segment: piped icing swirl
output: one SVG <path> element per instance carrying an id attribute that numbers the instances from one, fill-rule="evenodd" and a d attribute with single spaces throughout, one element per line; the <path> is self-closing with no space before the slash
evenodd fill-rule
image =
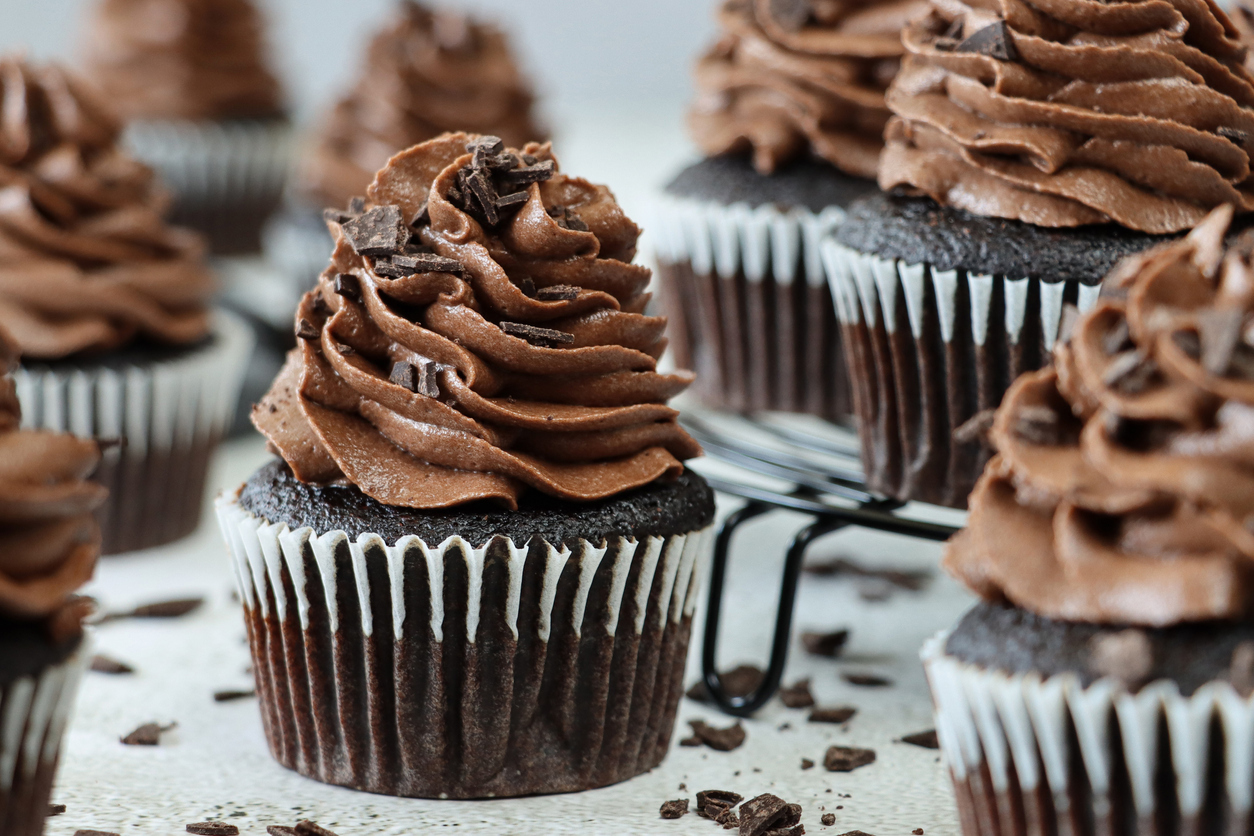
<path id="1" fill-rule="evenodd" d="M 512 148 L 543 139 L 546 133 L 532 114 L 534 97 L 527 79 L 521 74 L 504 33 L 493 26 L 449 9 L 430 9 L 412 0 L 401 0 L 395 18 L 371 40 L 360 76 L 351 91 L 336 103 L 324 119 L 316 141 L 301 163 L 300 190 L 317 206 L 345 207 L 350 198 L 363 194 L 378 169 L 396 152 L 454 129 L 499 136 Z"/>
<path id="2" fill-rule="evenodd" d="M 189 344 L 208 334 L 208 301 L 215 287 L 204 261 L 202 242 L 192 233 L 165 225 L 162 216 L 168 201 L 149 169 L 125 155 L 118 146 L 118 124 L 73 75 L 56 66 L 38 66 L 13 58 L 0 60 L 0 323 L 8 328 L 29 359 L 49 359 L 116 348 L 141 336 L 165 344 Z"/>
<path id="3" fill-rule="evenodd" d="M 882 188 L 909 187 L 970 212 L 1058 228 L 1111 222 L 1149 233 L 1176 233 L 1198 224 L 1211 209 L 1228 202 L 1242 212 L 1254 210 L 1249 154 L 1254 150 L 1254 78 L 1245 66 L 1247 49 L 1227 15 L 1208 0 L 1152 0 L 1106 3 L 1095 0 L 1000 0 L 990 3 L 933 0 L 930 14 L 911 23 L 902 34 L 908 55 L 886 98 L 895 116 L 888 126 L 879 179 Z"/>
<path id="4" fill-rule="evenodd" d="M 304 297 L 296 318 L 299 342 L 269 394 L 253 411 L 254 422 L 302 482 L 352 485 L 385 505 L 435 509 L 488 498 L 512 507 L 528 488 L 575 502 L 599 499 L 682 473 L 682 461 L 701 453 L 665 401 L 691 384 L 691 373 L 658 373 L 666 319 L 645 315 L 650 270 L 633 264 L 639 230 L 622 212 L 607 188 L 560 173 L 548 145 L 529 144 L 521 151 L 505 148 L 498 138 L 449 133 L 393 156 L 368 189 L 369 204 L 357 200 L 348 213 L 328 213 L 337 248 L 317 287 Z"/>
<path id="5" fill-rule="evenodd" d="M 883 143 L 882 134 L 890 114 L 883 95 L 898 69 L 903 49 L 899 33 L 906 21 L 926 8 L 926 0 L 725 0 L 718 15 L 725 35 L 699 61 L 696 74 L 698 95 L 688 119 L 698 145 L 708 155 L 751 152 L 756 170 L 767 175 L 794 159 L 810 154 L 824 159 L 847 174 L 873 179 Z"/>
<path id="6" fill-rule="evenodd" d="M 11 372 L 17 362 L 17 344 L 0 327 L 0 617 L 21 620 L 46 620 L 54 638 L 63 639 L 77 634 L 85 608 L 72 594 L 92 576 L 100 546 L 100 532 L 92 513 L 105 500 L 105 489 L 86 480 L 100 460 L 98 446 L 93 442 L 51 432 L 19 430 L 20 411 Z"/>
<path id="7" fill-rule="evenodd" d="M 180 119 L 197 121 L 276 117 L 282 114 L 281 87 L 267 63 L 263 19 L 251 0 L 100 0 L 88 25 L 84 57 L 93 79 L 106 91 L 115 109 L 126 119 Z"/>
<path id="8" fill-rule="evenodd" d="M 1254 614 L 1254 237 L 1247 232 L 1226 252 L 1223 239 L 1233 208 L 1222 206 L 1187 236 L 1124 262 L 1107 278 L 1102 302 L 1074 324 L 1069 340 L 1055 349 L 1055 366 L 1023 376 L 1011 387 L 994 419 L 990 438 L 997 451 L 971 497 L 969 527 L 948 544 L 944 561 L 951 572 L 987 600 L 1003 599 L 1046 617 L 1083 622 L 1160 626 L 1189 621 L 1244 618 Z"/>

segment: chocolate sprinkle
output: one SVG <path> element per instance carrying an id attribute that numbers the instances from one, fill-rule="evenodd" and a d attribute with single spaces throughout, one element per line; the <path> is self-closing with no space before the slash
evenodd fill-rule
<path id="1" fill-rule="evenodd" d="M 580 288 L 568 285 L 555 285 L 548 287 L 539 289 L 535 291 L 534 296 L 538 301 L 568 301 L 576 299 L 580 292 Z"/>
<path id="2" fill-rule="evenodd" d="M 1011 38 L 1007 24 L 1000 20 L 977 31 L 956 46 L 954 51 L 962 53 L 976 53 L 985 55 L 1004 62 L 1016 61 L 1017 57 L 1017 51 Z"/>
<path id="3" fill-rule="evenodd" d="M 362 294 L 360 282 L 356 275 L 346 273 L 341 273 L 336 276 L 334 283 L 334 290 L 337 295 L 359 303 L 362 299 Z"/>
<path id="4" fill-rule="evenodd" d="M 834 826 L 836 819 L 835 813 L 826 813 L 821 816 L 820 821 L 823 826 Z"/>
<path id="5" fill-rule="evenodd" d="M 320 337 L 320 331 L 307 319 L 301 318 L 298 322 L 295 334 L 297 338 L 307 341 L 317 341 Z"/>
<path id="6" fill-rule="evenodd" d="M 685 815 L 689 812 L 689 800 L 688 798 L 665 801 L 660 808 L 660 816 L 664 819 L 678 819 Z"/>
<path id="7" fill-rule="evenodd" d="M 840 707 L 817 708 L 813 709 L 808 718 L 809 722 L 830 723 L 840 724 L 846 722 L 856 714 L 857 709 L 849 706 L 838 706 Z"/>
<path id="8" fill-rule="evenodd" d="M 555 165 L 553 160 L 544 160 L 520 167 L 500 172 L 501 179 L 514 185 L 522 185 L 550 180 L 555 175 Z"/>
<path id="9" fill-rule="evenodd" d="M 824 759 L 824 765 L 827 770 L 833 772 L 849 772 L 872 763 L 876 760 L 875 750 L 851 747 L 833 746 L 827 750 Z"/>
<path id="10" fill-rule="evenodd" d="M 90 669 L 94 672 L 116 675 L 129 674 L 134 673 L 134 668 L 131 666 L 119 661 L 103 655 L 94 655 L 90 664 Z"/>
<path id="11" fill-rule="evenodd" d="M 508 335 L 523 339 L 532 344 L 542 347 L 553 347 L 574 344 L 575 338 L 573 334 L 557 330 L 544 328 L 524 323 L 504 321 L 499 324 L 500 329 Z"/>
<path id="12" fill-rule="evenodd" d="M 249 689 L 250 690 L 222 690 L 216 691 L 213 695 L 214 701 L 219 703 L 228 702 L 255 697 L 257 691 Z"/>
<path id="13" fill-rule="evenodd" d="M 297 836 L 338 836 L 335 833 L 309 820 L 302 820 L 296 824 L 294 830 Z"/>
<path id="14" fill-rule="evenodd" d="M 701 720 L 688 721 L 694 736 L 711 749 L 727 752 L 739 748 L 744 742 L 746 738 L 746 733 L 742 724 L 738 722 L 726 728 L 721 729 L 711 726 Z"/>
<path id="15" fill-rule="evenodd" d="M 928 730 L 907 735 L 900 738 L 901 742 L 933 750 L 939 749 L 939 744 L 936 729 L 930 729 Z"/>
<path id="16" fill-rule="evenodd" d="M 828 633 L 804 632 L 801 637 L 802 643 L 806 651 L 813 655 L 830 658 L 834 658 L 840 655 L 848 639 L 849 632 L 846 628 Z"/>
<path id="17" fill-rule="evenodd" d="M 842 673 L 842 679 L 852 685 L 863 687 L 884 687 L 893 685 L 892 680 L 877 675 L 856 673 Z"/>
<path id="18" fill-rule="evenodd" d="M 810 689 L 810 679 L 802 679 L 792 685 L 779 689 L 779 696 L 784 705 L 789 708 L 803 708 L 813 706 L 815 701 Z"/>
<path id="19" fill-rule="evenodd" d="M 358 254 L 367 257 L 380 257 L 401 251 L 410 240 L 410 230 L 402 219 L 399 208 L 394 205 L 375 206 L 360 216 L 342 225 L 343 234 Z"/>
<path id="20" fill-rule="evenodd" d="M 163 732 L 173 729 L 176 724 L 162 725 L 151 721 L 142 725 L 121 739 L 121 743 L 132 746 L 156 746 L 160 744 L 160 737 Z"/>
<path id="21" fill-rule="evenodd" d="M 186 825 L 186 832 L 192 834 L 198 834 L 198 836 L 238 836 L 239 830 L 237 826 L 225 822 L 207 821 Z"/>

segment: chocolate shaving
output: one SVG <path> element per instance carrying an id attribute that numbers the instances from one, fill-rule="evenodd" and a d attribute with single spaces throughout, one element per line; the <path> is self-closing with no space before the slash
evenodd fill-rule
<path id="1" fill-rule="evenodd" d="M 1117 355 L 1108 366 L 1103 376 L 1103 382 L 1115 390 L 1128 395 L 1139 394 L 1147 388 L 1157 373 L 1157 366 L 1152 359 L 1148 358 L 1139 349 L 1127 351 Z"/>
<path id="2" fill-rule="evenodd" d="M 210 821 L 188 824 L 186 824 L 186 833 L 195 834 L 199 836 L 238 836 L 239 830 L 237 826 L 232 824 L 222 822 Z"/>
<path id="3" fill-rule="evenodd" d="M 564 206 L 552 206 L 548 210 L 548 214 L 553 217 L 559 227 L 564 229 L 581 232 L 586 232 L 590 230 L 585 222 L 576 214 Z"/>
<path id="4" fill-rule="evenodd" d="M 835 658 L 840 655 L 848 639 L 849 632 L 846 628 L 829 633 L 811 632 L 803 632 L 801 639 L 803 646 L 807 652 L 813 655 L 830 658 Z"/>
<path id="5" fill-rule="evenodd" d="M 338 836 L 335 833 L 309 820 L 302 820 L 296 824 L 294 830 L 297 836 Z"/>
<path id="6" fill-rule="evenodd" d="M 494 202 L 495 208 L 499 213 L 504 210 L 514 209 L 520 207 L 528 201 L 530 195 L 525 191 L 520 191 L 514 193 L 500 196 L 496 198 Z"/>
<path id="7" fill-rule="evenodd" d="M 737 828 L 740 823 L 739 817 L 735 811 L 729 808 L 720 812 L 712 818 L 715 822 L 722 825 L 724 830 L 732 830 Z"/>
<path id="8" fill-rule="evenodd" d="M 296 338 L 307 341 L 317 341 L 320 337 L 320 331 L 308 319 L 302 318 L 298 321 L 295 333 Z"/>
<path id="9" fill-rule="evenodd" d="M 1006 22 L 1000 20 L 977 31 L 955 46 L 955 52 L 982 54 L 1004 62 L 1017 61 L 1017 53 Z"/>
<path id="10" fill-rule="evenodd" d="M 694 736 L 711 749 L 718 751 L 732 751 L 740 747 L 746 739 L 746 733 L 742 724 L 738 722 L 726 728 L 721 729 L 711 726 L 701 720 L 688 721 Z"/>
<path id="11" fill-rule="evenodd" d="M 740 697 L 747 696 L 759 687 L 765 675 L 761 669 L 751 665 L 741 665 L 729 671 L 718 674 L 720 683 L 725 694 L 734 697 Z M 710 697 L 704 681 L 699 681 L 688 689 L 685 696 L 699 702 L 710 702 Z"/>
<path id="12" fill-rule="evenodd" d="M 890 679 L 876 675 L 859 673 L 842 673 L 842 679 L 852 685 L 863 687 L 887 687 L 893 684 Z"/>
<path id="13" fill-rule="evenodd" d="M 957 427 L 952 434 L 953 440 L 958 444 L 968 444 L 977 442 L 987 445 L 996 414 L 996 409 L 985 409 L 976 413 Z"/>
<path id="14" fill-rule="evenodd" d="M 832 746 L 827 751 L 824 758 L 824 766 L 828 771 L 837 772 L 849 772 L 874 762 L 876 758 L 875 750 L 852 747 Z"/>
<path id="15" fill-rule="evenodd" d="M 838 706 L 840 707 L 816 708 L 809 715 L 809 722 L 828 723 L 840 724 L 846 722 L 856 714 L 857 708 L 846 706 Z"/>
<path id="16" fill-rule="evenodd" d="M 67 808 L 66 804 L 49 804 L 48 807 L 47 817 L 54 817 L 62 814 L 66 812 Z"/>
<path id="17" fill-rule="evenodd" d="M 406 361 L 398 361 L 393 364 L 389 377 L 390 382 L 415 393 L 432 398 L 438 398 L 440 394 L 438 379 L 439 366 L 435 363 L 424 358 L 417 365 Z"/>
<path id="18" fill-rule="evenodd" d="M 696 798 L 696 803 L 698 815 L 708 818 L 713 818 L 720 813 L 736 806 L 744 797 L 732 791 L 720 790 L 697 791 Z"/>
<path id="19" fill-rule="evenodd" d="M 213 695 L 214 701 L 220 703 L 255 697 L 257 691 L 250 689 L 246 690 L 222 690 L 216 691 Z"/>
<path id="20" fill-rule="evenodd" d="M 344 273 L 339 273 L 334 280 L 334 292 L 338 295 L 359 303 L 362 299 L 362 293 L 359 279 L 354 274 Z"/>
<path id="21" fill-rule="evenodd" d="M 532 279 L 524 276 L 512 281 L 524 295 L 533 298 L 537 295 L 536 285 Z"/>
<path id="22" fill-rule="evenodd" d="M 810 689 L 810 679 L 802 679 L 788 687 L 780 688 L 779 693 L 780 699 L 787 708 L 803 708 L 813 706 L 815 701 Z"/>
<path id="23" fill-rule="evenodd" d="M 930 729 L 925 731 L 915 733 L 903 736 L 900 740 L 901 742 L 933 750 L 939 749 L 939 744 L 936 729 Z"/>
<path id="24" fill-rule="evenodd" d="M 497 191 L 488 175 L 483 171 L 475 170 L 466 176 L 466 187 L 475 198 L 483 218 L 489 226 L 496 226 L 500 221 L 501 217 L 496 204 L 497 196 Z"/>
<path id="25" fill-rule="evenodd" d="M 550 180 L 555 175 L 555 165 L 553 160 L 545 160 L 528 164 L 524 166 L 500 172 L 499 175 L 502 180 L 513 185 L 522 185 Z"/>
<path id="26" fill-rule="evenodd" d="M 689 813 L 689 800 L 688 798 L 665 801 L 660 808 L 660 817 L 664 819 L 678 819 Z"/>
<path id="27" fill-rule="evenodd" d="M 398 254 L 391 258 L 392 263 L 410 271 L 406 274 L 435 272 L 446 273 L 461 273 L 465 272 L 463 265 L 456 260 L 432 253 L 419 253 Z"/>
<path id="28" fill-rule="evenodd" d="M 1216 134 L 1231 141 L 1239 146 L 1245 146 L 1249 141 L 1249 133 L 1236 128 L 1224 126 L 1215 130 Z"/>
<path id="29" fill-rule="evenodd" d="M 410 223 L 411 226 L 418 227 L 429 223 L 430 219 L 429 210 L 430 201 L 428 196 L 416 212 Z"/>
<path id="30" fill-rule="evenodd" d="M 134 673 L 134 668 L 127 664 L 103 655 L 94 655 L 90 664 L 90 669 L 94 672 L 116 675 L 129 674 Z"/>
<path id="31" fill-rule="evenodd" d="M 398 207 L 394 205 L 375 206 L 360 216 L 342 225 L 341 229 L 355 251 L 360 255 L 368 257 L 381 257 L 401 251 L 411 238 L 408 226 L 403 221 Z"/>
<path id="32" fill-rule="evenodd" d="M 812 769 L 816 764 L 812 759 L 806 758 L 801 759 L 801 770 L 807 770 Z"/>
<path id="33" fill-rule="evenodd" d="M 1201 353 L 1201 364 L 1208 373 L 1217 376 L 1224 376 L 1228 373 L 1237 347 L 1241 340 L 1243 324 L 1243 312 L 1237 308 L 1214 308 L 1201 311 L 1197 316 L 1197 322 Z"/>
<path id="34" fill-rule="evenodd" d="M 1015 436 L 1029 443 L 1044 446 L 1057 446 L 1062 439 L 1059 417 L 1055 410 L 1042 406 L 1022 406 L 1015 412 L 1011 430 Z"/>
<path id="35" fill-rule="evenodd" d="M 160 738 L 161 734 L 174 728 L 176 724 L 172 723 L 164 726 L 153 721 L 142 725 L 121 739 L 121 743 L 132 746 L 156 746 L 160 744 Z"/>
<path id="36" fill-rule="evenodd" d="M 504 151 L 504 142 L 500 137 L 489 135 L 479 137 L 476 141 L 467 144 L 466 150 L 472 153 L 472 166 L 479 168 L 487 167 L 492 159 Z"/>
<path id="37" fill-rule="evenodd" d="M 740 807 L 740 836 L 762 836 L 770 831 L 789 828 L 794 826 L 800 821 L 801 809 L 799 805 L 790 804 L 779 797 L 769 793 L 765 793 L 743 803 Z"/>
<path id="38" fill-rule="evenodd" d="M 834 826 L 836 819 L 835 813 L 826 813 L 821 816 L 820 821 L 823 826 Z"/>
<path id="39" fill-rule="evenodd" d="M 161 619 L 182 617 L 189 614 L 199 608 L 204 602 L 204 598 L 198 598 L 176 599 L 143 605 L 128 612 L 111 613 L 106 615 L 101 619 L 101 623 L 129 618 L 152 619 Z"/>
<path id="40" fill-rule="evenodd" d="M 574 344 L 575 338 L 573 334 L 557 330 L 544 328 L 528 324 L 505 321 L 499 324 L 500 329 L 508 335 L 523 339 L 532 344 L 542 347 L 553 347 Z"/>
<path id="41" fill-rule="evenodd" d="M 680 739 L 678 745 L 684 747 L 692 748 L 702 746 L 704 742 L 698 737 L 694 736 L 690 736 L 685 738 Z"/>
<path id="42" fill-rule="evenodd" d="M 549 287 L 543 287 L 536 291 L 535 297 L 542 302 L 568 302 L 579 297 L 579 288 L 572 285 L 564 284 L 556 284 Z"/>

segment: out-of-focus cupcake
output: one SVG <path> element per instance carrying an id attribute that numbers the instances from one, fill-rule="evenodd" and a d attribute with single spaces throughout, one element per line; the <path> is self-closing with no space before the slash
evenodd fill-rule
<path id="1" fill-rule="evenodd" d="M 86 480 L 100 459 L 96 442 L 42 431 L 19 430 L 20 410 L 11 373 L 17 362 L 17 343 L 0 327 L 0 707 L 4 733 L 0 735 L 0 832 L 6 836 L 41 836 L 62 744 L 79 679 L 87 659 L 82 620 L 91 606 L 73 595 L 92 575 L 100 549 L 100 532 L 92 512 L 105 500 L 105 489 Z"/>
<path id="2" fill-rule="evenodd" d="M 1249 165 L 1254 143 L 1254 78 L 1244 65 L 1247 49 L 1225 14 L 1212 4 L 1107 4 L 1095 0 L 1036 1 L 1003 13 L 978 4 L 935 2 L 929 14 L 912 22 L 902 35 L 908 55 L 886 98 L 896 117 L 888 124 L 879 177 L 881 187 L 903 192 L 868 197 L 854 206 L 824 253 L 842 318 L 868 482 L 873 489 L 893 497 L 962 507 L 987 458 L 977 431 L 1017 375 L 1046 364 L 1067 302 L 1086 310 L 1097 300 L 1101 279 L 1120 258 L 1182 233 L 1222 202 L 1234 203 L 1242 214 L 1254 208 Z"/>
<path id="3" fill-rule="evenodd" d="M 0 60 L 4 112 L 9 115 L 0 131 L 0 211 L 0 324 L 14 336 L 24 357 L 16 376 L 26 426 L 120 441 L 106 456 L 95 478 L 111 490 L 111 499 L 101 511 L 105 553 L 132 550 L 172 540 L 189 533 L 199 520 L 208 460 L 233 410 L 252 337 L 240 321 L 210 310 L 215 281 L 205 264 L 202 243 L 196 234 L 167 225 L 161 216 L 167 202 L 151 171 L 118 149 L 118 124 L 75 76 L 56 66 L 40 66 L 12 58 Z"/>
<path id="4" fill-rule="evenodd" d="M 658 207 L 658 258 L 666 307 L 674 323 L 677 358 L 698 372 L 697 394 L 708 405 L 741 411 L 774 410 L 804 412 L 843 422 L 852 413 L 839 328 L 820 257 L 819 240 L 842 220 L 851 200 L 873 191 L 883 129 L 890 115 L 883 95 L 898 68 L 902 51 L 899 33 L 907 18 L 925 8 L 923 0 L 898 0 L 852 4 L 823 0 L 781 3 L 770 0 L 727 0 L 718 9 L 724 35 L 699 62 L 696 75 L 698 94 L 690 114 L 690 131 L 707 158 L 680 173 L 666 188 Z"/>
<path id="5" fill-rule="evenodd" d="M 128 122 L 124 141 L 134 155 L 157 170 L 175 194 L 172 220 L 206 234 L 213 253 L 226 255 L 259 252 L 263 224 L 279 203 L 290 163 L 290 127 L 264 38 L 264 20 L 251 0 L 98 0 L 86 31 L 84 57 L 88 77 L 103 89 L 110 103 Z"/>
<path id="6" fill-rule="evenodd" d="M 283 459 L 264 467 L 218 506 L 241 586 L 266 734 L 279 763 L 324 782 L 402 796 L 468 798 L 573 791 L 619 782 L 656 766 L 667 752 L 681 690 L 697 584 L 714 512 L 712 491 L 681 462 L 701 452 L 665 402 L 692 382 L 690 373 L 659 374 L 666 319 L 644 315 L 650 271 L 632 263 L 639 233 L 605 187 L 559 173 L 547 144 L 507 150 L 498 138 L 449 134 L 395 155 L 370 186 L 366 206 L 333 219 L 336 253 L 295 317 L 300 344 L 253 419 Z"/>
<path id="7" fill-rule="evenodd" d="M 1016 833 L 1244 833 L 1254 820 L 1254 789 L 1249 781 L 1254 753 L 1254 395 L 1254 240 L 1245 235 L 1227 252 L 1223 245 L 1232 207 L 1222 207 L 1186 237 L 1124 262 L 1106 281 L 1107 293 L 1056 348 L 1054 366 L 1024 375 L 1010 388 L 991 428 L 994 456 L 971 497 L 969 527 L 947 545 L 946 568 L 984 599 L 953 631 L 931 642 L 923 653 L 936 705 L 938 735 L 954 780 L 964 836 Z"/>

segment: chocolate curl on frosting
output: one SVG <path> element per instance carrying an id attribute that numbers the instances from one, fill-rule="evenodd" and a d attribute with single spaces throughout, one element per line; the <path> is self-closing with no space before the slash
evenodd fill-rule
<path id="1" fill-rule="evenodd" d="M 1245 65 L 1248 50 L 1229 17 L 1209 0 L 1155 0 L 1151 2 L 1104 3 L 1097 0 L 1000 0 L 994 3 L 933 2 L 931 13 L 908 24 L 902 36 L 908 55 L 886 98 L 895 117 L 888 125 L 879 181 L 882 188 L 908 187 L 975 214 L 1013 219 L 1052 228 L 1111 222 L 1150 234 L 1178 232 L 1198 224 L 1212 208 L 1230 202 L 1240 213 L 1254 210 L 1249 154 L 1254 150 L 1254 78 Z"/>
<path id="2" fill-rule="evenodd" d="M 46 621 L 58 640 L 78 630 L 83 610 L 72 594 L 92 577 L 100 546 L 100 530 L 92 514 L 106 499 L 106 489 L 87 480 L 99 462 L 99 448 L 94 442 L 51 432 L 18 430 L 20 414 L 11 373 L 17 362 L 17 343 L 0 326 L 0 617 Z"/>
<path id="3" fill-rule="evenodd" d="M 945 563 L 950 572 L 987 599 L 1002 599 L 1046 617 L 1075 621 L 1160 626 L 1213 619 L 1240 619 L 1254 614 L 1254 238 L 1245 235 L 1226 253 L 1222 242 L 1234 211 L 1229 205 L 1216 210 L 1189 235 L 1122 263 L 1106 281 L 1109 296 L 1076 323 L 1071 339 L 1056 349 L 1054 366 L 1019 378 L 1008 392 L 994 422 L 990 438 L 998 451 L 970 498 L 970 525 L 947 546 Z"/>
<path id="4" fill-rule="evenodd" d="M 57 359 L 80 353 L 113 350 L 141 336 L 165 344 L 190 344 L 205 337 L 209 328 L 208 302 L 215 285 L 202 257 L 203 247 L 195 234 L 166 225 L 162 218 L 167 201 L 149 169 L 125 155 L 118 146 L 118 123 L 77 78 L 56 65 L 36 66 L 18 58 L 0 59 L 0 309 L 0 323 L 11 332 L 29 359 Z"/>
<path id="5" fill-rule="evenodd" d="M 360 213 L 327 213 L 337 243 L 331 264 L 298 310 L 296 331 L 300 340 L 271 391 L 252 413 L 256 424 L 303 482 L 350 483 L 383 504 L 435 509 L 490 498 L 512 507 L 528 487 L 567 500 L 596 500 L 681 473 L 683 460 L 701 453 L 665 401 L 690 385 L 691 373 L 659 374 L 656 363 L 665 349 L 665 318 L 645 316 L 649 270 L 632 264 L 639 229 L 625 217 L 607 188 L 561 174 L 547 144 L 509 150 L 497 137 L 449 134 L 398 153 L 376 177 Z"/>
<path id="6" fill-rule="evenodd" d="M 533 115 L 534 94 L 527 79 L 521 74 L 505 34 L 494 26 L 450 9 L 432 9 L 411 0 L 402 0 L 392 21 L 372 38 L 356 85 L 326 114 L 316 141 L 299 166 L 299 189 L 317 206 L 345 206 L 352 197 L 363 194 L 375 174 L 395 152 L 452 130 L 498 135 L 511 147 L 542 139 L 548 134 Z"/>
<path id="7" fill-rule="evenodd" d="M 707 155 L 752 152 L 755 168 L 768 175 L 797 157 L 809 154 L 825 159 L 847 174 L 874 179 L 885 125 L 890 115 L 883 95 L 898 69 L 903 49 L 899 33 L 907 20 L 926 9 L 926 0 L 880 0 L 876 2 L 851 2 L 847 0 L 725 0 L 718 15 L 725 36 L 700 59 L 696 73 L 698 96 L 688 119 L 696 141 Z"/>

